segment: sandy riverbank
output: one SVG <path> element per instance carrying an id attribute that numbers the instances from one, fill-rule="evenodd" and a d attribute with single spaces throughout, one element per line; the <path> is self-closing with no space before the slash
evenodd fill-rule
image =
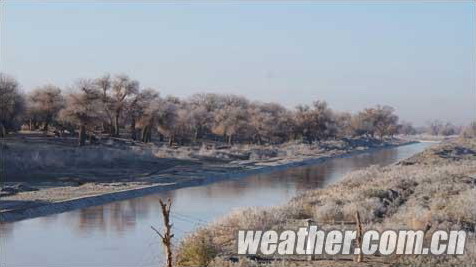
<path id="1" fill-rule="evenodd" d="M 283 154 L 278 148 L 267 148 L 257 153 L 255 148 L 241 148 L 241 154 L 236 151 L 225 150 L 220 152 L 220 159 L 212 157 L 210 153 L 205 153 L 207 158 L 193 158 L 189 149 L 186 157 L 175 159 L 170 158 L 171 153 L 170 149 L 154 151 L 154 158 L 147 157 L 147 164 L 153 167 L 152 171 L 127 176 L 123 176 L 119 179 L 111 179 L 109 174 L 107 179 L 99 179 L 100 171 L 92 178 L 86 176 L 84 180 L 84 171 L 77 171 L 81 175 L 65 180 L 62 176 L 45 179 L 47 186 L 39 186 L 40 190 L 20 192 L 2 197 L 0 201 L 0 222 L 14 221 L 68 211 L 125 199 L 137 197 L 157 192 L 192 186 L 196 186 L 232 178 L 237 178 L 260 173 L 274 171 L 292 167 L 318 163 L 331 158 L 352 156 L 357 153 L 368 152 L 372 150 L 412 143 L 408 141 L 394 139 L 386 142 L 366 142 L 356 141 L 346 142 L 353 145 L 342 145 L 342 143 L 324 143 L 319 146 L 314 147 L 298 144 L 292 153 Z M 269 155 L 267 156 L 253 156 L 243 157 L 242 154 L 250 153 Z M 134 162 L 139 162 L 139 169 L 145 168 L 136 158 Z M 227 156 L 223 159 L 225 152 L 236 157 Z M 167 158 L 155 158 L 166 154 Z M 69 176 L 76 173 L 68 170 Z M 132 169 L 131 173 L 137 173 L 137 169 Z M 108 171 L 104 167 L 101 171 Z M 39 183 L 35 179 L 34 185 Z M 119 157 L 120 162 L 125 160 Z M 89 151 L 88 153 L 98 153 Z M 35 164 L 45 164 L 36 162 Z"/>

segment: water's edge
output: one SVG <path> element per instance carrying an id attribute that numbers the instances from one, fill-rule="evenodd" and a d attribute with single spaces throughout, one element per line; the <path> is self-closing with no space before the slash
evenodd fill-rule
<path id="1" fill-rule="evenodd" d="M 307 159 L 300 161 L 287 163 L 274 166 L 264 166 L 254 169 L 237 172 L 216 175 L 204 178 L 198 178 L 180 182 L 168 184 L 153 185 L 148 187 L 132 189 L 103 194 L 72 199 L 58 202 L 48 203 L 39 206 L 23 209 L 4 211 L 0 213 L 0 222 L 11 222 L 50 215 L 89 207 L 103 205 L 112 202 L 145 196 L 150 194 L 178 189 L 188 187 L 201 186 L 229 179 L 236 179 L 259 174 L 268 173 L 295 167 L 318 164 L 331 159 L 349 157 L 364 153 L 373 152 L 379 150 L 420 143 L 415 141 L 408 142 L 396 145 L 390 144 L 383 146 L 370 148 L 363 150 L 357 150 L 333 156 L 323 156 L 316 158 Z"/>

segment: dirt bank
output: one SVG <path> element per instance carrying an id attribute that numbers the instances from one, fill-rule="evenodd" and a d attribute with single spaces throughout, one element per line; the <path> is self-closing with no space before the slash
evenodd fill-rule
<path id="1" fill-rule="evenodd" d="M 25 162 L 15 164 L 22 167 L 24 172 L 28 171 L 29 165 L 24 161 L 36 153 L 46 153 L 47 157 L 33 157 L 33 165 L 45 166 L 33 173 L 42 175 L 33 177 L 25 175 L 15 178 L 13 182 L 7 183 L 6 188 L 19 181 L 33 181 L 27 185 L 40 190 L 21 190 L 11 195 L 4 193 L 0 201 L 0 221 L 6 222 L 47 215 L 140 196 L 147 194 L 184 187 L 201 185 L 221 180 L 283 169 L 291 167 L 317 163 L 331 158 L 348 156 L 366 151 L 410 143 L 400 140 L 389 140 L 385 142 L 362 140 L 336 141 L 311 146 L 303 144 L 288 144 L 280 146 L 260 147 L 245 146 L 221 149 L 185 148 L 174 149 L 162 147 L 142 147 L 136 148 L 98 147 L 85 150 L 70 152 L 76 148 L 64 147 L 57 144 L 47 145 L 43 142 L 37 143 L 37 148 L 16 140 L 8 142 L 8 153 L 15 155 L 16 159 Z M 106 158 L 107 167 L 94 167 L 106 153 L 113 153 L 113 159 Z M 58 161 L 74 162 L 74 168 L 60 162 L 48 163 L 52 160 L 48 157 L 53 157 Z M 100 174 L 110 171 L 122 174 L 115 177 L 109 173 L 104 177 Z M 92 156 L 86 159 L 73 159 L 85 155 L 101 155 L 100 157 Z M 123 163 L 128 159 L 132 159 L 134 164 Z M 59 159 L 55 153 L 63 155 Z M 23 153 L 18 147 L 26 149 Z"/>

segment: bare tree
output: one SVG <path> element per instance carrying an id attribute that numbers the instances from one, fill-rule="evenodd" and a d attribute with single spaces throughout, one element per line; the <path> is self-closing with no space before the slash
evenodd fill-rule
<path id="1" fill-rule="evenodd" d="M 334 117 L 333 120 L 335 123 L 334 125 L 335 129 L 335 133 L 336 137 L 341 138 L 354 135 L 353 124 L 353 117 L 351 113 L 345 112 L 340 112 L 338 113 L 334 113 Z"/>
<path id="2" fill-rule="evenodd" d="M 31 92 L 28 96 L 28 106 L 30 121 L 34 119 L 38 122 L 43 122 L 43 131 L 47 132 L 50 124 L 57 116 L 60 110 L 64 107 L 65 101 L 60 88 L 53 85 L 47 85 L 42 87 L 37 88 Z"/>
<path id="3" fill-rule="evenodd" d="M 396 134 L 398 130 L 398 116 L 394 114 L 394 108 L 387 106 L 382 106 L 378 105 L 373 108 L 367 108 L 360 112 L 357 116 L 355 120 L 356 130 L 359 134 L 367 134 L 373 137 L 377 134 L 381 139 L 385 136 L 390 136 Z"/>
<path id="4" fill-rule="evenodd" d="M 451 123 L 450 122 L 446 122 L 440 130 L 438 134 L 439 135 L 447 136 L 454 135 L 458 134 L 458 133 L 462 130 Z"/>
<path id="5" fill-rule="evenodd" d="M 131 138 L 136 141 L 137 137 L 137 128 L 142 129 L 141 141 L 145 142 L 149 142 L 151 138 L 151 130 L 153 126 L 155 118 L 154 114 L 157 109 L 160 100 L 159 93 L 151 89 L 147 89 L 139 92 L 132 98 L 130 102 L 127 106 L 127 111 L 130 122 L 130 126 Z"/>
<path id="6" fill-rule="evenodd" d="M 352 136 L 363 136 L 361 135 L 370 136 L 374 137 L 374 134 L 373 121 L 371 120 L 366 112 L 360 112 L 357 114 L 352 116 L 351 119 L 351 130 Z"/>
<path id="7" fill-rule="evenodd" d="M 212 93 L 198 93 L 200 94 L 195 94 L 190 97 L 189 101 L 192 105 L 197 106 L 203 107 L 208 112 L 213 112 L 220 108 L 222 108 L 224 104 L 224 96 Z"/>
<path id="8" fill-rule="evenodd" d="M 75 125 L 79 128 L 78 141 L 79 146 L 85 145 L 87 131 L 88 127 L 90 131 L 92 131 L 101 117 L 102 111 L 100 107 L 101 102 L 101 93 L 92 81 L 86 80 L 80 80 L 75 85 L 73 89 L 74 91 L 66 96 L 66 107 L 60 111 L 60 118 Z"/>
<path id="9" fill-rule="evenodd" d="M 225 101 L 226 97 L 225 96 L 212 93 L 203 93 L 199 94 L 194 94 L 189 98 L 188 103 L 192 106 L 191 110 L 190 119 L 194 133 L 194 141 L 200 138 L 205 134 L 212 133 L 213 128 L 216 126 L 215 117 L 218 110 L 224 108 L 226 104 Z M 223 133 L 219 134 L 223 136 Z"/>
<path id="10" fill-rule="evenodd" d="M 43 125 L 43 130 L 47 130 L 51 123 L 55 122 L 57 127 L 64 129 L 72 125 L 79 128 L 80 144 L 84 145 L 86 131 L 94 132 L 101 129 L 113 136 L 119 136 L 121 128 L 129 124 L 131 139 L 151 142 L 153 130 L 156 130 L 161 141 L 167 138 L 170 145 L 175 144 L 180 145 L 208 138 L 215 140 L 221 139 L 230 144 L 234 142 L 279 143 L 298 138 L 310 143 L 330 138 L 340 138 L 363 135 L 380 137 L 391 136 L 399 131 L 407 133 L 413 131 L 411 125 L 405 123 L 399 124 L 393 108 L 388 106 L 378 106 L 365 109 L 355 115 L 348 113 L 337 113 L 330 109 L 325 101 L 316 101 L 311 105 L 299 105 L 295 111 L 290 111 L 278 104 L 253 102 L 241 96 L 208 93 L 204 94 L 196 94 L 185 100 L 174 97 L 160 98 L 158 92 L 151 89 L 143 90 L 139 89 L 139 82 L 124 75 L 111 76 L 107 74 L 92 81 L 85 80 L 75 85 L 76 92 L 67 95 L 67 105 L 61 111 L 61 124 L 56 119 L 58 112 L 65 104 L 60 88 L 50 85 L 38 88 L 29 95 L 29 106 L 26 114 L 32 129 Z M 0 130 L 4 136 L 9 129 L 19 128 L 20 117 L 24 110 L 24 101 L 18 90 L 18 83 L 11 78 L 1 74 L 2 107 Z M 447 135 L 457 134 L 461 129 L 449 123 L 444 124 L 437 121 L 430 123 L 431 133 Z"/>
<path id="11" fill-rule="evenodd" d="M 205 105 L 197 104 L 191 102 L 188 103 L 189 109 L 188 120 L 191 125 L 190 125 L 193 132 L 193 141 L 195 142 L 199 139 L 203 137 L 204 134 L 211 132 L 212 122 L 213 124 L 214 115 L 212 111 L 208 109 Z"/>
<path id="12" fill-rule="evenodd" d="M 179 106 L 176 112 L 176 116 L 175 121 L 171 129 L 176 142 L 180 145 L 184 145 L 186 142 L 190 142 L 194 137 L 194 133 L 197 130 L 193 127 L 197 125 L 192 121 L 193 117 L 191 117 L 192 113 L 191 109 L 185 105 L 181 105 L 183 106 Z"/>
<path id="13" fill-rule="evenodd" d="M 334 118 L 332 110 L 328 106 L 327 102 L 318 100 L 313 103 L 314 110 L 316 123 L 316 131 L 315 135 L 318 140 L 324 139 L 329 137 L 335 135 L 334 124 L 333 118 Z"/>
<path id="14" fill-rule="evenodd" d="M 127 102 L 127 98 L 137 93 L 139 89 L 139 83 L 135 80 L 131 80 L 128 76 L 124 75 L 119 75 L 115 77 L 112 85 L 113 99 L 113 103 L 114 127 L 114 135 L 119 137 L 120 131 L 120 125 L 119 120 Z"/>
<path id="15" fill-rule="evenodd" d="M 417 131 L 410 122 L 401 122 L 400 125 L 399 129 L 399 133 L 405 135 L 413 135 L 417 133 Z"/>
<path id="16" fill-rule="evenodd" d="M 168 199 L 167 203 L 163 202 L 160 198 L 159 200 L 159 204 L 160 202 L 163 218 L 164 227 L 165 229 L 163 234 L 158 230 L 152 226 L 151 227 L 160 237 L 165 248 L 166 260 L 166 267 L 173 267 L 172 239 L 174 235 L 171 230 L 172 229 L 172 225 L 170 221 L 170 212 L 172 203 L 170 199 Z"/>
<path id="17" fill-rule="evenodd" d="M 114 121 L 112 113 L 114 106 L 113 100 L 111 96 L 112 80 L 110 74 L 106 74 L 94 80 L 97 87 L 98 86 L 101 91 L 101 97 L 102 105 L 105 117 L 105 121 L 102 124 L 103 131 L 107 131 L 112 137 L 114 134 L 114 129 L 113 127 Z"/>
<path id="18" fill-rule="evenodd" d="M 157 129 L 159 133 L 168 138 L 168 143 L 170 147 L 176 140 L 177 130 L 178 111 L 180 104 L 179 100 L 175 98 L 168 98 L 160 102 L 160 104 L 155 114 L 157 122 Z"/>
<path id="19" fill-rule="evenodd" d="M 311 143 L 316 140 L 320 140 L 327 137 L 331 134 L 329 131 L 331 122 L 333 124 L 333 114 L 325 101 L 315 101 L 312 108 L 306 105 L 301 105 L 297 107 L 294 115 L 294 119 L 296 124 L 296 132 L 304 139 L 308 142 Z"/>
<path id="20" fill-rule="evenodd" d="M 0 137 L 5 137 L 9 131 L 19 128 L 20 117 L 25 109 L 25 100 L 23 96 L 19 90 L 19 85 L 17 81 L 12 77 L 2 73 L 0 73 Z"/>
<path id="21" fill-rule="evenodd" d="M 294 113 L 295 130 L 296 134 L 300 136 L 303 140 L 309 142 L 307 143 L 311 143 L 313 140 L 313 133 L 315 129 L 312 110 L 311 109 L 308 105 L 300 105 L 296 107 L 296 111 Z"/>
<path id="22" fill-rule="evenodd" d="M 248 117 L 247 110 L 249 103 L 246 98 L 233 95 L 223 95 L 218 100 L 218 107 L 214 114 L 214 121 L 212 129 L 212 133 L 223 136 L 230 145 L 233 143 L 235 137 L 241 133 L 243 133 L 248 125 Z"/>
<path id="23" fill-rule="evenodd" d="M 427 132 L 432 135 L 439 135 L 444 126 L 443 122 L 442 122 L 438 120 L 435 120 L 428 122 L 428 128 Z"/>
<path id="24" fill-rule="evenodd" d="M 127 75 L 117 75 L 112 79 L 109 74 L 108 74 L 96 79 L 94 83 L 99 88 L 103 109 L 108 121 L 108 125 L 109 131 L 112 136 L 119 136 L 121 124 L 120 121 L 123 111 L 127 109 L 127 104 L 131 102 L 131 98 L 139 92 L 139 82 L 135 80 L 131 80 Z"/>
<path id="25" fill-rule="evenodd" d="M 357 262 L 361 262 L 364 260 L 362 251 L 363 235 L 363 229 L 361 221 L 361 219 L 359 211 L 356 211 L 355 215 L 356 229 L 356 237 L 355 241 L 356 241 L 357 248 L 359 248 L 359 253 L 356 258 L 355 261 Z"/>
<path id="26" fill-rule="evenodd" d="M 147 143 L 151 141 L 152 135 L 152 129 L 157 125 L 158 119 L 159 111 L 161 107 L 161 102 L 160 100 L 152 102 L 149 106 L 147 106 L 144 110 L 144 111 L 138 119 L 136 123 L 137 128 L 140 129 L 140 139 L 142 142 Z"/>
<path id="27" fill-rule="evenodd" d="M 461 135 L 464 138 L 476 138 L 476 121 L 474 121 L 472 122 L 462 130 Z"/>
<path id="28" fill-rule="evenodd" d="M 290 114 L 283 106 L 273 103 L 259 103 L 255 102 L 250 105 L 248 113 L 249 115 L 249 128 L 251 132 L 250 135 L 255 143 L 261 144 L 265 141 L 269 142 L 284 141 L 289 137 L 290 127 Z"/>
<path id="29" fill-rule="evenodd" d="M 388 106 L 377 106 L 375 109 L 375 117 L 374 126 L 378 135 L 382 138 L 385 136 L 392 136 L 398 132 L 398 123 L 399 117 L 394 114 L 395 108 Z"/>

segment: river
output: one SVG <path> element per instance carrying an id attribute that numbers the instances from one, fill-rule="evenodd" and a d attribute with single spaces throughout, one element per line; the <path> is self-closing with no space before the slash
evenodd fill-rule
<path id="1" fill-rule="evenodd" d="M 419 143 L 399 147 L 384 149 L 343 158 L 332 159 L 320 164 L 292 168 L 285 170 L 262 174 L 200 186 L 185 188 L 157 194 L 59 214 L 10 223 L 0 224 L 0 266 L 13 267 L 35 267 L 46 266 L 50 267 L 123 266 L 161 266 L 163 262 L 163 254 L 159 237 L 151 230 L 150 225 L 161 227 L 161 214 L 157 198 L 169 198 L 173 201 L 172 214 L 173 230 L 176 236 L 175 243 L 182 237 L 196 228 L 226 214 L 234 209 L 250 206 L 269 206 L 282 204 L 297 194 L 306 190 L 323 187 L 340 179 L 345 173 L 372 165 L 387 165 L 408 157 L 425 149 L 432 143 Z"/>

